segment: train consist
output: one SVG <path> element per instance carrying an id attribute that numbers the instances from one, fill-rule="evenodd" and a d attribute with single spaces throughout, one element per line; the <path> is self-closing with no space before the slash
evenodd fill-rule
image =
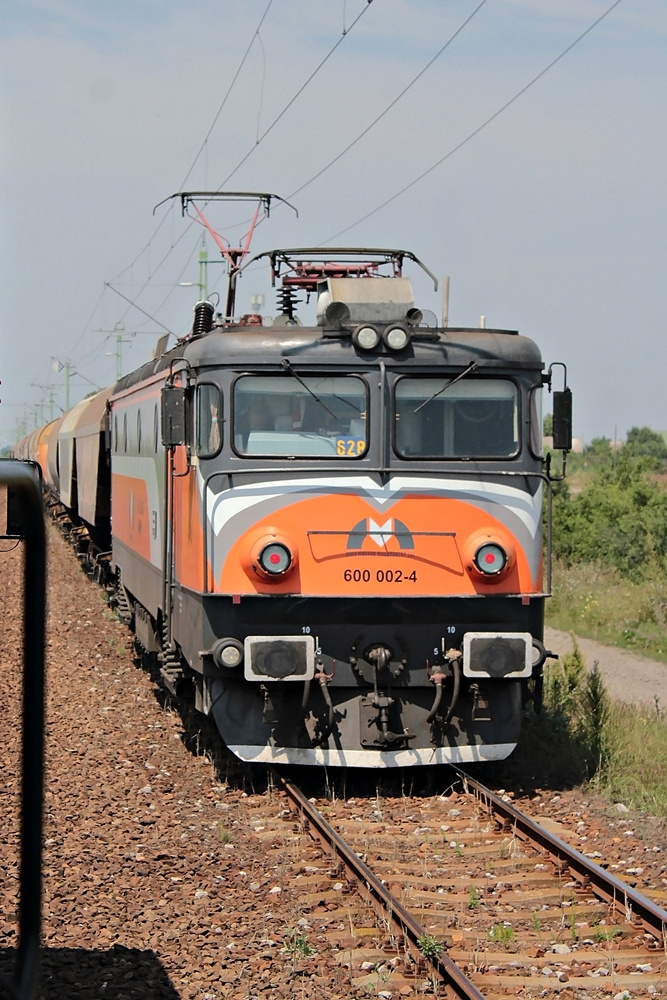
<path id="1" fill-rule="evenodd" d="M 549 588 L 549 530 L 543 532 L 543 509 L 549 516 L 550 471 L 542 453 L 541 395 L 552 380 L 533 341 L 510 331 L 445 327 L 417 307 L 404 267 L 415 256 L 401 251 L 317 250 L 261 253 L 278 288 L 280 315 L 269 324 L 259 315 L 216 315 L 210 301 L 197 303 L 192 333 L 164 353 L 20 442 L 14 454 L 38 461 L 55 510 L 67 521 L 90 571 L 115 587 L 117 604 L 144 650 L 159 657 L 163 681 L 174 694 L 194 685 L 196 708 L 212 716 L 227 746 L 243 760 L 310 765 L 389 767 L 503 759 L 516 747 L 525 702 L 540 701 L 544 604 Z M 568 451 L 572 416 L 568 388 L 554 395 L 554 445 Z M 298 294 L 311 302 L 315 316 L 306 324 L 298 312 Z"/>

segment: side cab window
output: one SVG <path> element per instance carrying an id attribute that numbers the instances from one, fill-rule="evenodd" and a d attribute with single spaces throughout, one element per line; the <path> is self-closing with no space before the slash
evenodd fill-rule
<path id="1" fill-rule="evenodd" d="M 201 458 L 210 458 L 218 454 L 222 445 L 222 394 L 219 386 L 214 383 L 198 383 L 196 390 L 195 419 L 195 451 L 197 456 Z"/>
<path id="2" fill-rule="evenodd" d="M 541 458 L 543 454 L 543 415 L 542 411 L 543 393 L 542 385 L 533 386 L 530 392 L 530 403 L 529 412 L 530 416 L 529 437 L 529 444 L 532 455 L 537 458 Z"/>

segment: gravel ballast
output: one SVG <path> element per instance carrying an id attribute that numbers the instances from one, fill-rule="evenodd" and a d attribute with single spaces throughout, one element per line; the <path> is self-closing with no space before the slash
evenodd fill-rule
<path id="1" fill-rule="evenodd" d="M 40 1000 L 150 1000 L 204 1000 L 309 997 L 328 1000 L 368 995 L 341 957 L 341 935 L 349 935 L 348 949 L 356 943 L 336 901 L 306 900 L 302 886 L 318 853 L 314 846 L 262 831 L 261 814 L 280 810 L 232 765 L 227 776 L 219 758 L 217 772 L 204 749 L 209 746 L 207 728 L 188 727 L 135 658 L 131 635 L 106 606 L 103 591 L 84 576 L 71 549 L 55 530 L 49 532 L 49 576 L 43 936 L 45 946 Z M 2 598 L 0 670 L 5 721 L 0 730 L 3 768 L 0 816 L 3 831 L 0 858 L 0 969 L 11 972 L 17 941 L 21 653 L 21 548 L 0 541 L 0 591 Z M 662 851 L 664 828 L 647 827 L 644 840 L 628 816 L 611 810 L 608 803 L 572 791 L 518 796 L 520 808 L 555 821 L 580 850 L 602 852 L 625 875 L 663 894 L 667 877 Z"/>

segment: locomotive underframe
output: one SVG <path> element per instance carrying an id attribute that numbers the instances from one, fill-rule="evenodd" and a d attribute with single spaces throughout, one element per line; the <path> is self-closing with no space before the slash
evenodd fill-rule
<path id="1" fill-rule="evenodd" d="M 207 596 L 176 588 L 174 629 L 185 660 L 192 668 L 198 709 L 212 714 L 226 744 L 244 759 L 388 767 L 451 760 L 466 761 L 501 758 L 509 755 L 519 737 L 521 706 L 527 695 L 526 680 L 460 677 L 445 653 L 461 646 L 466 632 L 528 633 L 541 641 L 543 626 L 543 597 L 524 603 L 521 597 L 469 598 L 356 599 L 284 597 L 249 597 L 234 605 L 231 598 Z M 245 681 L 242 664 L 231 669 L 218 666 L 210 652 L 217 638 L 230 635 L 240 641 L 257 634 L 287 637 L 314 636 L 317 674 L 312 681 L 288 682 L 269 678 L 259 683 Z M 385 647 L 392 655 L 379 667 L 367 654 Z M 442 697 L 438 711 L 433 713 L 436 691 L 432 676 L 442 677 Z"/>

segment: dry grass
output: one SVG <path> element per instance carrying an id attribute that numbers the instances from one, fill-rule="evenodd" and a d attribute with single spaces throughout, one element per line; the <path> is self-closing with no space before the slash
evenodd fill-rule
<path id="1" fill-rule="evenodd" d="M 596 787 L 614 800 L 657 817 L 667 818 L 667 783 L 664 777 L 667 772 L 667 715 L 656 706 L 655 712 L 650 714 L 624 704 L 616 703 L 612 705 L 608 729 L 612 751 L 604 769 L 592 779 Z"/>
<path id="2" fill-rule="evenodd" d="M 636 584 L 624 579 L 615 569 L 596 564 L 581 564 L 568 567 L 561 563 L 554 562 L 553 596 L 546 604 L 547 623 L 551 626 L 613 645 L 629 648 L 667 664 L 667 579 L 657 574 L 641 584 Z"/>

